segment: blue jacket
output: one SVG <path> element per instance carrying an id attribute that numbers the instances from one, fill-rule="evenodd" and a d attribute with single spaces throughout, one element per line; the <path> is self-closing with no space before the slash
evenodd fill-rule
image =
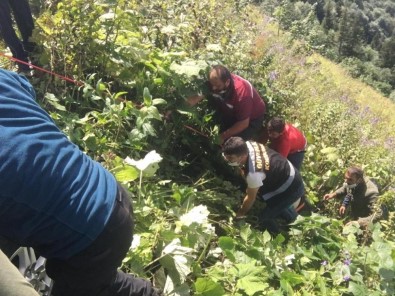
<path id="1" fill-rule="evenodd" d="M 0 230 L 1 235 L 22 245 L 35 247 L 46 258 L 67 258 L 88 247 L 103 230 L 111 214 L 117 191 L 116 179 L 99 164 L 79 150 L 57 127 L 49 116 L 35 101 L 35 95 L 32 87 L 25 78 L 15 73 L 0 69 Z"/>

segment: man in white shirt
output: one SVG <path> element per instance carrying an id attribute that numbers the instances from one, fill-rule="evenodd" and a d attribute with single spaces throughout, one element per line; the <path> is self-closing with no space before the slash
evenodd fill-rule
<path id="1" fill-rule="evenodd" d="M 280 231 L 279 227 L 275 219 L 280 216 L 287 217 L 287 222 L 291 222 L 296 218 L 297 214 L 292 205 L 296 201 L 304 195 L 304 188 L 303 181 L 299 173 L 288 160 L 273 150 L 259 143 L 249 141 L 245 142 L 241 137 L 231 137 L 225 143 L 222 150 L 225 158 L 229 165 L 235 166 L 239 166 L 243 169 L 247 184 L 247 192 L 242 204 L 236 215 L 236 219 L 245 216 L 252 207 L 258 197 L 262 200 L 266 202 L 266 207 L 261 214 L 260 217 L 264 227 L 274 234 Z"/>

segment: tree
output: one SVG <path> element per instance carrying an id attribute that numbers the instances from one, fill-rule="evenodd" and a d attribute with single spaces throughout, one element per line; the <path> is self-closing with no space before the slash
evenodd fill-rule
<path id="1" fill-rule="evenodd" d="M 339 35 L 338 44 L 339 42 L 338 51 L 340 56 L 348 57 L 353 56 L 358 57 L 361 52 L 361 49 L 363 37 L 363 27 L 360 20 L 359 16 L 360 12 L 356 11 L 351 8 L 344 6 L 343 8 L 339 26 Z"/>
<path id="2" fill-rule="evenodd" d="M 326 32 L 327 32 L 332 29 L 337 29 L 337 25 L 336 21 L 337 15 L 336 17 L 336 12 L 334 4 L 331 0 L 329 0 L 325 5 L 324 9 L 325 11 L 324 15 L 325 14 L 324 18 L 322 22 L 322 26 Z"/>
<path id="3" fill-rule="evenodd" d="M 380 53 L 380 59 L 383 67 L 390 68 L 394 67 L 395 65 L 395 37 L 392 37 L 388 39 L 383 43 Z"/>

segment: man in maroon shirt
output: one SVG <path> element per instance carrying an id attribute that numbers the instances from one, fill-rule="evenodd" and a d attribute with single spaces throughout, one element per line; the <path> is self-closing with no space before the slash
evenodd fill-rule
<path id="1" fill-rule="evenodd" d="M 237 75 L 233 74 L 225 67 L 221 65 L 214 65 L 209 74 L 209 84 L 211 101 L 214 105 L 218 114 L 221 118 L 221 129 L 220 140 L 221 144 L 227 139 L 233 136 L 237 136 L 241 137 L 245 140 L 253 139 L 261 130 L 263 126 L 264 115 L 266 109 L 265 104 L 256 89 L 252 86 L 250 82 Z M 194 96 L 187 99 L 188 104 L 192 106 L 203 100 L 204 96 Z"/>
<path id="2" fill-rule="evenodd" d="M 276 151 L 283 156 L 287 158 L 294 166 L 298 171 L 301 168 L 304 157 L 306 147 L 307 143 L 306 139 L 302 132 L 295 127 L 290 124 L 285 122 L 282 118 L 274 117 L 269 121 L 268 126 L 268 133 L 270 141 L 269 147 Z"/>

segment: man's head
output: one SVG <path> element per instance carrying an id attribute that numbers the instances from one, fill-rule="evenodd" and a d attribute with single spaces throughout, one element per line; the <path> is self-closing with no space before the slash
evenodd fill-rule
<path id="1" fill-rule="evenodd" d="M 362 169 L 356 166 L 352 166 L 348 168 L 345 173 L 345 182 L 349 187 L 353 188 L 355 187 L 363 181 L 364 174 Z"/>
<path id="2" fill-rule="evenodd" d="M 212 88 L 212 92 L 218 93 L 225 90 L 229 87 L 231 80 L 231 74 L 229 70 L 225 67 L 221 65 L 214 65 L 210 71 L 209 76 L 209 82 Z"/>
<path id="3" fill-rule="evenodd" d="M 245 164 L 248 158 L 248 148 L 246 143 L 242 138 L 238 137 L 230 137 L 224 144 L 222 149 L 223 155 L 228 164 L 234 166 L 240 166 Z"/>
<path id="4" fill-rule="evenodd" d="M 274 139 L 278 138 L 279 137 L 283 134 L 285 127 L 285 121 L 281 118 L 277 117 L 273 117 L 268 123 L 268 128 L 267 126 L 269 138 Z"/>
<path id="5" fill-rule="evenodd" d="M 209 76 L 209 82 L 211 90 L 214 96 L 218 96 L 224 99 L 228 99 L 230 96 L 233 85 L 233 79 L 232 79 L 230 71 L 225 67 L 221 65 L 214 65 L 210 71 Z"/>

